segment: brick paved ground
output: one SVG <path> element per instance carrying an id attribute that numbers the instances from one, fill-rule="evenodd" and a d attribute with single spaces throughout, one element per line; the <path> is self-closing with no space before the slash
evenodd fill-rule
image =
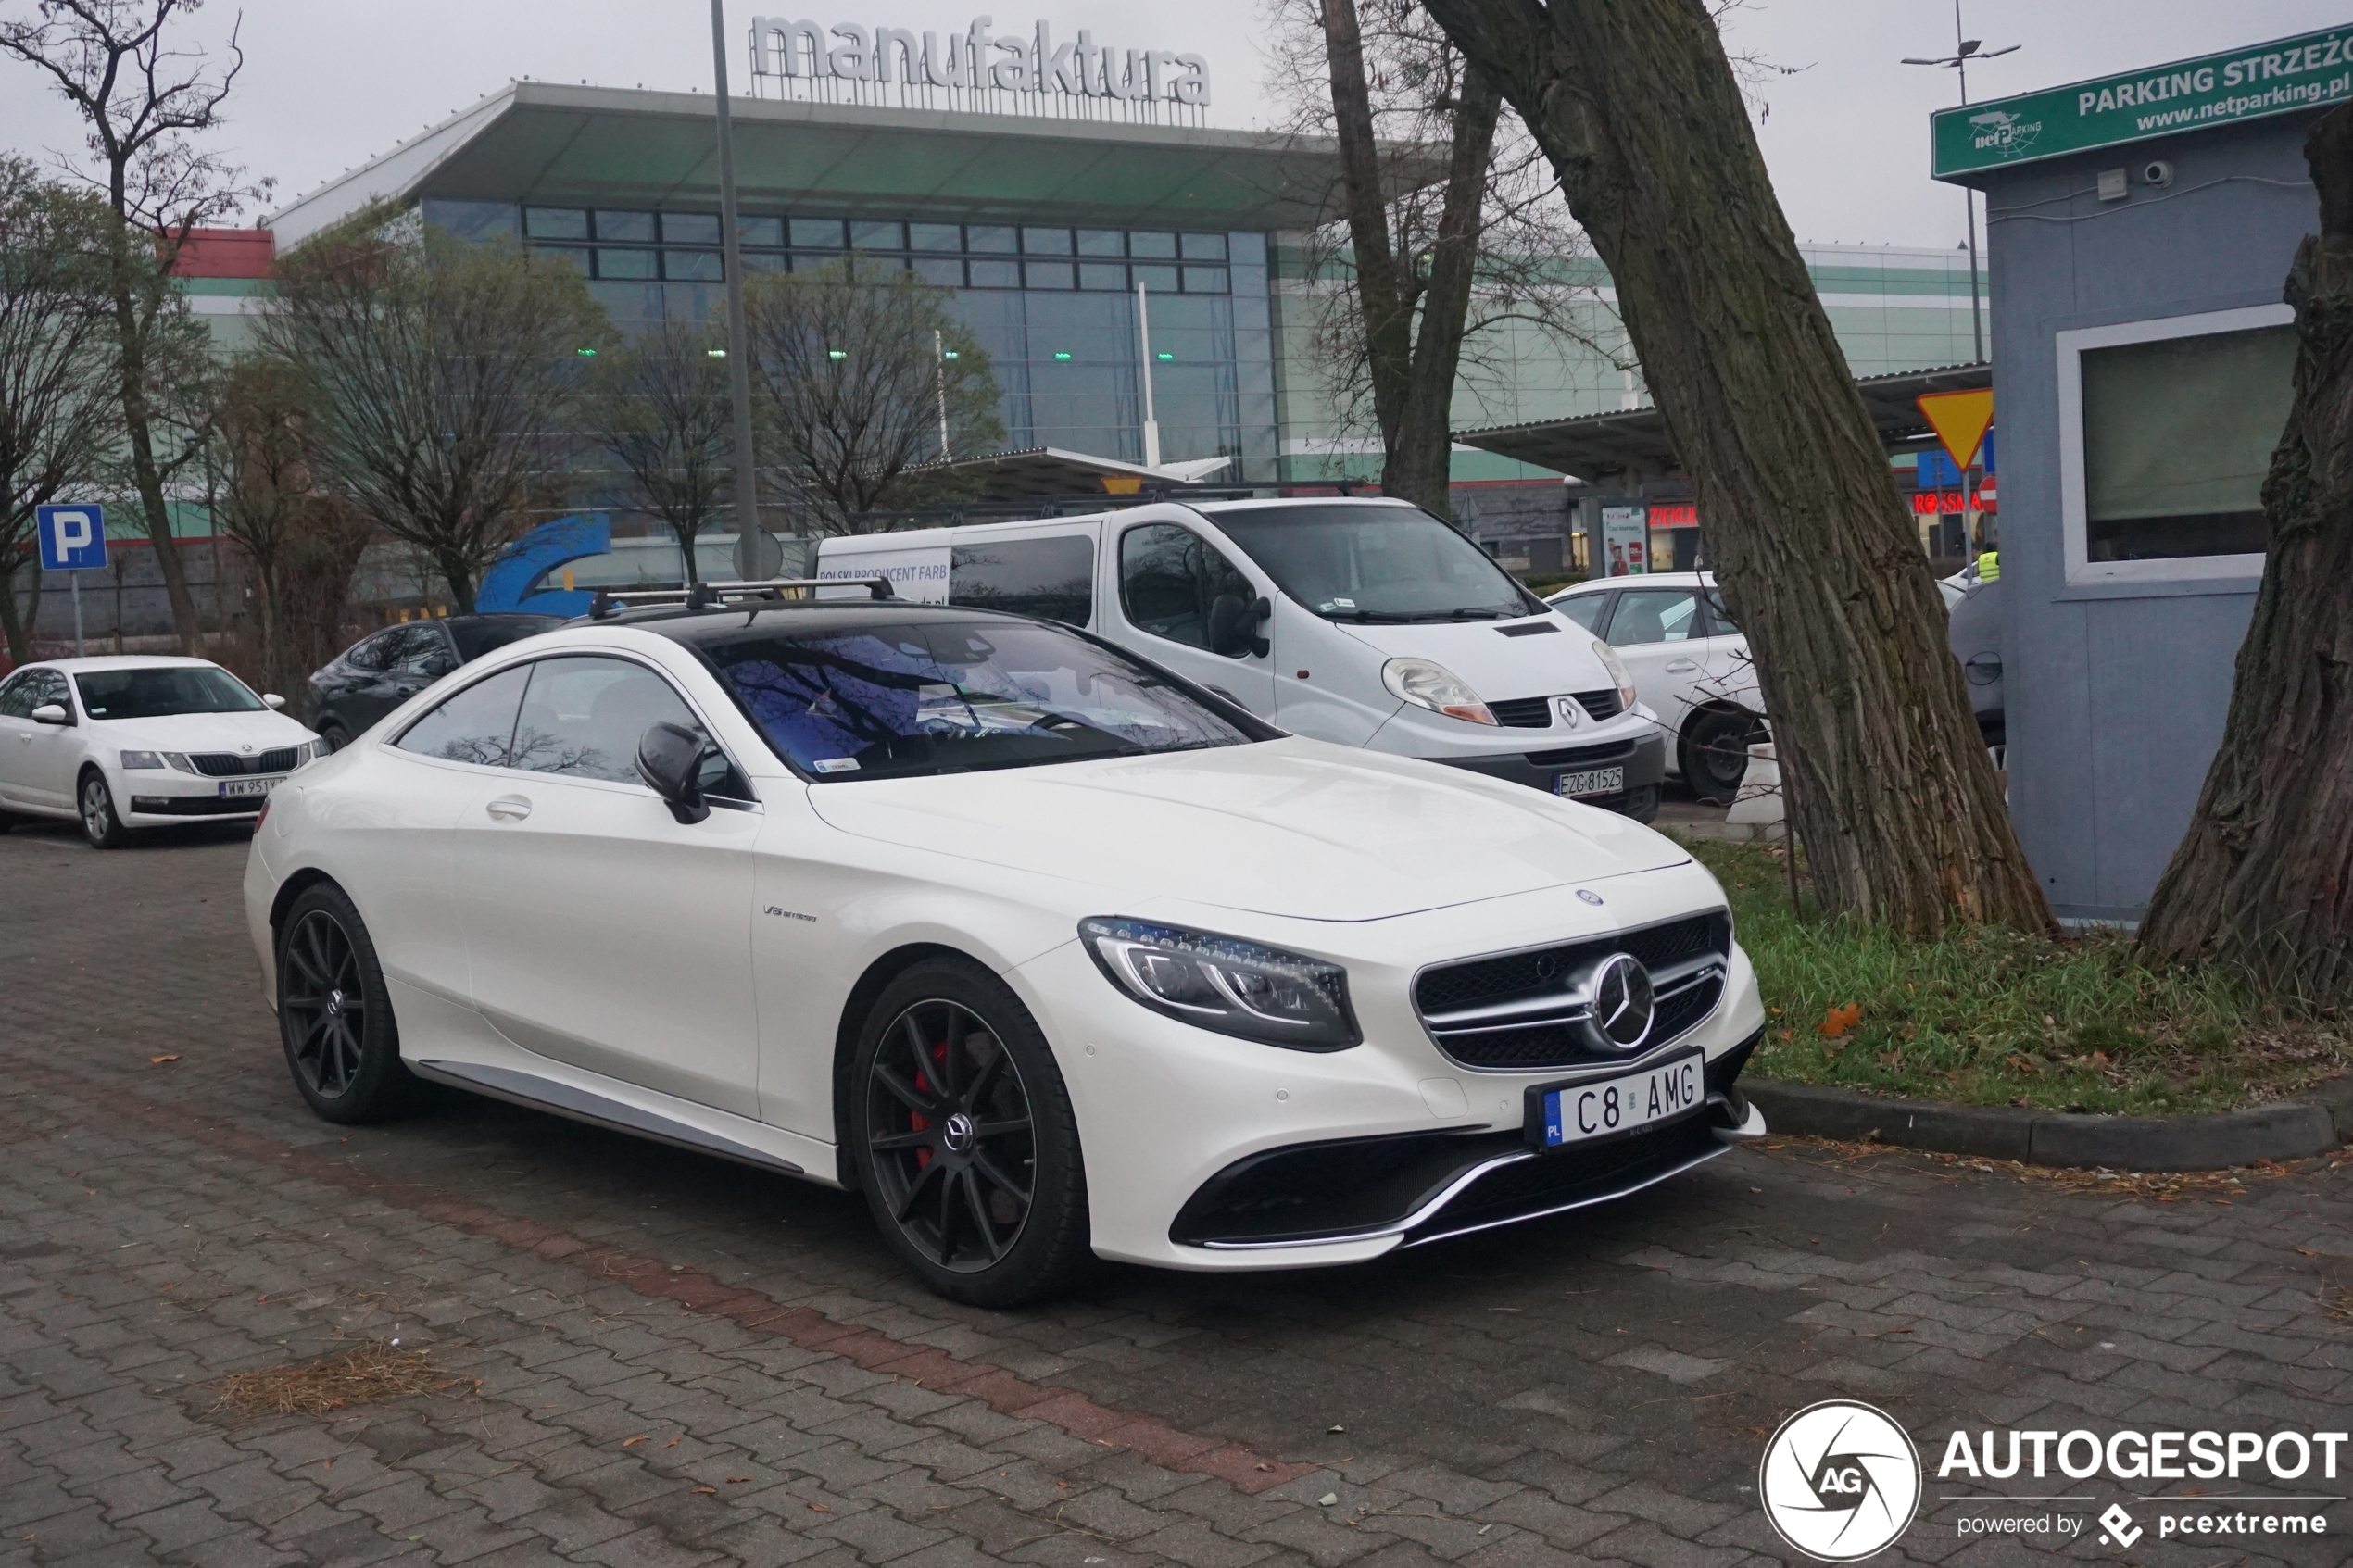
<path id="1" fill-rule="evenodd" d="M 1871 1399 L 1905 1423 L 1933 1460 L 1954 1425 L 2344 1427 L 2353 1326 L 2327 1311 L 2353 1279 L 2353 1167 L 2259 1183 L 2232 1203 L 2104 1200 L 1909 1158 L 1841 1162 L 1814 1150 L 1741 1151 L 1631 1202 L 1342 1272 L 1226 1279 L 1114 1269 L 1072 1300 L 1014 1315 L 953 1307 L 914 1289 L 891 1265 L 853 1198 L 459 1096 L 425 1119 L 346 1133 L 311 1119 L 289 1086 L 241 927 L 242 841 L 199 834 L 100 856 L 45 828 L 0 837 L 0 1568 L 29 1562 L 803 1563 L 808 1568 L 958 1568 L 985 1560 L 1071 1568 L 1554 1567 L 1577 1562 L 1700 1568 L 1787 1560 L 1753 1493 L 1762 1440 L 1786 1413 L 1826 1396 Z M 235 1418 L 209 1386 L 223 1376 L 398 1337 L 454 1380 L 436 1393 L 319 1418 Z M 2334 1536 L 2293 1550 L 2143 1541 L 2124 1559 L 2156 1564 L 2342 1563 L 2353 1510 L 2333 1506 Z M 2019 1541 L 1962 1538 L 1932 1477 L 1930 1508 L 1888 1560 L 1992 1567 L 2035 1552 Z M 2074 1556 L 2120 1555 L 2080 1537 Z"/>

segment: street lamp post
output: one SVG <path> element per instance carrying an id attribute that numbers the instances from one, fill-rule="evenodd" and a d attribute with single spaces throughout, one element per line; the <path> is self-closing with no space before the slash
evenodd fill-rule
<path id="1" fill-rule="evenodd" d="M 1982 49 L 1982 41 L 1964 39 L 1959 0 L 1955 0 L 1956 55 L 1931 58 L 1906 57 L 1900 63 L 1954 69 L 1958 76 L 1961 107 L 1969 105 L 1965 68 L 1972 60 L 1985 60 L 2017 51 L 2021 46 L 2012 45 L 1991 51 Z M 1986 359 L 1978 277 L 1975 191 L 1963 187 L 1967 212 L 1967 246 L 1969 259 L 1974 351 L 1974 359 L 1982 364 Z"/>
<path id="2" fill-rule="evenodd" d="M 740 235 L 729 96 L 724 0 L 711 0 L 723 246 L 728 339 L 727 355 L 735 431 L 736 513 L 739 535 L 736 555 L 738 569 L 746 577 L 761 575 L 766 570 L 760 524 Z"/>

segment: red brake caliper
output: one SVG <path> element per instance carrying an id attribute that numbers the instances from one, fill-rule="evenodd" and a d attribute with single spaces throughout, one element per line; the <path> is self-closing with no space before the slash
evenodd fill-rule
<path id="1" fill-rule="evenodd" d="M 927 1147 L 917 1148 L 915 1155 L 919 1171 L 927 1169 L 933 1158 L 933 1151 Z M 928 1118 L 922 1113 L 910 1111 L 911 1129 L 914 1131 L 926 1130 L 930 1124 Z M 944 1041 L 929 1052 L 932 1060 L 940 1065 L 944 1073 L 947 1045 Z M 916 1076 L 914 1086 L 918 1094 L 927 1094 L 931 1092 L 925 1074 L 920 1070 Z"/>

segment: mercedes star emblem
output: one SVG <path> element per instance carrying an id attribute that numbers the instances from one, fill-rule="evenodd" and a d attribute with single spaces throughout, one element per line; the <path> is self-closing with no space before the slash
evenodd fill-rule
<path id="1" fill-rule="evenodd" d="M 1645 967 L 1629 954 L 1619 952 L 1605 958 L 1593 973 L 1590 985 L 1592 1002 L 1589 1027 L 1597 1046 L 1619 1051 L 1632 1051 L 1648 1038 L 1654 1022 L 1655 1003 L 1651 978 Z"/>

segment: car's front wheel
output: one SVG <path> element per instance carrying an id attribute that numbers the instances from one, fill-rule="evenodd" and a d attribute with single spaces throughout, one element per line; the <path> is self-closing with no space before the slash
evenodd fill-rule
<path id="1" fill-rule="evenodd" d="M 350 733 L 338 721 L 331 720 L 321 722 L 319 733 L 329 753 L 340 752 L 350 744 Z"/>
<path id="2" fill-rule="evenodd" d="M 1729 806 L 1736 799 L 1749 764 L 1747 747 L 1758 727 L 1756 720 L 1747 713 L 1707 709 L 1694 718 L 1682 738 L 1679 761 L 1686 782 L 1703 802 Z"/>
<path id="3" fill-rule="evenodd" d="M 1004 1308 L 1049 1296 L 1069 1286 L 1091 1261 L 1085 1178 L 1076 1122 L 1058 1066 L 1028 1010 L 996 977 L 970 960 L 924 960 L 890 983 L 869 1013 L 849 1071 L 848 1123 L 856 1170 L 877 1223 L 893 1248 L 935 1292 L 968 1303 Z"/>
<path id="4" fill-rule="evenodd" d="M 357 1123 L 381 1120 L 406 1110 L 415 1102 L 422 1086 L 399 1060 L 397 1030 L 380 963 L 364 923 L 346 893 L 323 881 L 300 893 L 279 923 L 276 957 L 278 1008 L 283 1045 L 296 1085 L 314 1112 L 332 1123 Z"/>
<path id="5" fill-rule="evenodd" d="M 85 770 L 78 784 L 78 799 L 80 815 L 87 841 L 94 847 L 101 849 L 120 848 L 129 839 L 129 830 L 121 822 L 104 775 L 94 767 Z"/>

